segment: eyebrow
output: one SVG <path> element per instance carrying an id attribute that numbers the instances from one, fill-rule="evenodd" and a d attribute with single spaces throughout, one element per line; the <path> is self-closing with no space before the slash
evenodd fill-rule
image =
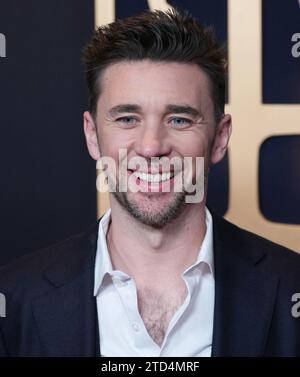
<path id="1" fill-rule="evenodd" d="M 108 114 L 112 117 L 113 117 L 119 114 L 126 113 L 139 113 L 142 111 L 140 106 L 135 104 L 122 104 L 114 106 L 110 110 L 109 108 Z"/>
<path id="2" fill-rule="evenodd" d="M 166 107 L 167 113 L 185 114 L 190 115 L 196 118 L 202 116 L 202 114 L 196 109 L 190 106 L 182 105 L 177 105 L 171 104 Z"/>
<path id="3" fill-rule="evenodd" d="M 185 114 L 190 115 L 196 118 L 197 117 L 201 117 L 202 115 L 198 110 L 192 107 L 187 105 L 182 105 L 170 104 L 166 106 L 166 114 L 174 113 L 177 114 Z M 142 113 L 142 107 L 136 104 L 121 104 L 113 107 L 108 111 L 109 116 L 113 117 L 123 113 Z"/>

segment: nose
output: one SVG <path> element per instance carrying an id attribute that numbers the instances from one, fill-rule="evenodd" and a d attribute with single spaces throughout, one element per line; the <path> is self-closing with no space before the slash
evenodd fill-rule
<path id="1" fill-rule="evenodd" d="M 168 136 L 167 130 L 165 130 L 162 124 L 148 124 L 141 128 L 139 134 L 135 141 L 135 152 L 140 156 L 146 158 L 157 157 L 161 157 L 169 155 L 171 151 L 171 143 Z"/>

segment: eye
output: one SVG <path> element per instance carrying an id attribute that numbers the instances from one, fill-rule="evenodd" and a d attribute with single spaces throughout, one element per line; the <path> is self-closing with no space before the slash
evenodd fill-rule
<path id="1" fill-rule="evenodd" d="M 178 128 L 181 128 L 189 126 L 193 123 L 193 121 L 187 118 L 177 117 L 173 117 L 175 118 L 171 118 L 169 121 L 172 125 Z"/>
<path id="2" fill-rule="evenodd" d="M 138 119 L 132 116 L 124 116 L 119 118 L 118 118 L 114 121 L 116 122 L 123 125 L 135 125 L 138 121 Z"/>

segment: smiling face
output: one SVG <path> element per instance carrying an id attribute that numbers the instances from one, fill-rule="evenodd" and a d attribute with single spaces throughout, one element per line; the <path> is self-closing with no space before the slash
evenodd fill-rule
<path id="1" fill-rule="evenodd" d="M 150 162 L 148 166 L 127 169 L 126 178 L 133 176 L 142 190 L 138 191 L 115 192 L 113 198 L 132 215 L 143 223 L 156 227 L 162 227 L 181 214 L 184 207 L 194 205 L 185 203 L 185 192 L 175 192 L 173 176 L 177 169 L 155 167 L 151 170 L 150 160 L 154 158 L 162 158 L 168 161 L 174 158 L 182 162 L 185 157 L 191 157 L 194 162 L 196 157 L 204 157 L 205 169 L 206 174 L 210 164 L 220 161 L 225 153 L 231 129 L 231 119 L 227 114 L 217 125 L 214 114 L 214 106 L 210 93 L 210 83 L 206 74 L 197 65 L 182 63 L 143 61 L 122 62 L 109 65 L 101 75 L 101 91 L 97 105 L 97 116 L 95 122 L 87 111 L 84 115 L 84 129 L 90 154 L 96 161 L 102 156 L 112 157 L 116 162 L 118 169 L 119 149 L 127 149 L 127 161 L 134 157 L 141 157 Z M 164 192 L 164 187 L 168 184 L 171 188 L 170 192 Z M 193 177 L 197 173 L 193 164 Z"/>

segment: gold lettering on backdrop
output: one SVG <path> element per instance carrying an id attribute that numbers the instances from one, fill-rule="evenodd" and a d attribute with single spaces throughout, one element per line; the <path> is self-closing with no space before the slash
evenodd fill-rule
<path id="1" fill-rule="evenodd" d="M 300 116 L 300 105 L 278 105 L 262 104 L 262 56 L 261 52 L 262 38 L 262 14 L 261 10 L 262 6 L 261 0 L 228 0 L 229 86 L 229 98 L 230 102 L 226 108 L 226 112 L 233 114 L 233 132 L 229 152 L 229 209 L 225 217 L 247 229 L 300 252 L 300 226 L 270 222 L 263 217 L 259 209 L 258 184 L 259 150 L 262 143 L 268 138 L 272 136 L 292 135 L 299 134 L 299 125 L 297 120 Z M 114 0 L 95 0 L 95 10 L 96 26 L 114 21 Z M 109 206 L 108 193 L 98 193 L 98 215 L 101 216 Z M 166 9 L 166 1 L 148 0 L 150 9 Z"/>
<path id="2" fill-rule="evenodd" d="M 150 10 L 153 10 L 158 9 L 164 11 L 168 9 L 172 8 L 170 4 L 168 4 L 166 0 L 148 0 L 148 5 Z"/>
<path id="3" fill-rule="evenodd" d="M 100 26 L 114 21 L 115 19 L 115 0 L 94 0 L 95 8 L 95 24 L 96 26 Z"/>
<path id="4" fill-rule="evenodd" d="M 299 134 L 299 127 L 300 105 L 278 105 L 262 104 L 262 27 L 261 0 L 228 0 L 229 67 L 229 86 L 230 102 L 226 110 L 233 115 L 233 132 L 229 151 L 230 167 L 229 171 L 230 177 L 230 188 L 229 209 L 225 217 L 245 228 L 300 252 L 300 226 L 270 222 L 263 217 L 259 209 L 258 180 L 259 149 L 264 140 L 272 136 L 291 135 Z"/>

